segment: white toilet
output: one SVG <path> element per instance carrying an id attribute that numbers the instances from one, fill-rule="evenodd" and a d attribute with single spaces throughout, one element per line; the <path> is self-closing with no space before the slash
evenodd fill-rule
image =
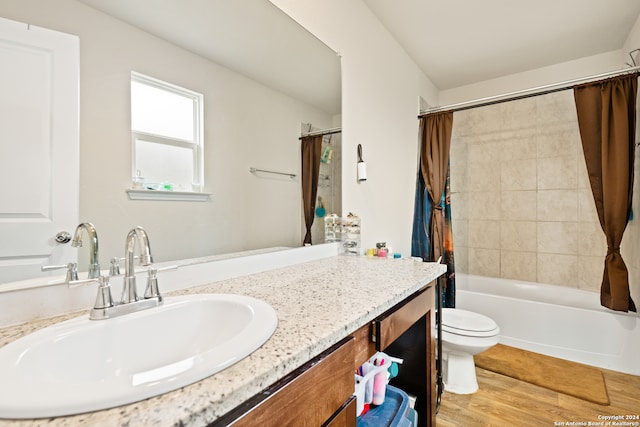
<path id="1" fill-rule="evenodd" d="M 489 317 L 476 313 L 460 309 L 448 308 L 442 308 L 442 365 L 444 385 L 445 390 L 458 394 L 471 394 L 478 390 L 473 356 L 486 350 L 498 343 L 500 330 L 497 324 Z"/>

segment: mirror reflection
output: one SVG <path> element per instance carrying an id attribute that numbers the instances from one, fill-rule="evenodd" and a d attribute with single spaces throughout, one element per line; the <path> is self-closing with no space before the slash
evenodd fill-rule
<path id="1" fill-rule="evenodd" d="M 124 257 L 125 236 L 130 229 L 139 225 L 147 231 L 156 262 L 201 257 L 271 247 L 296 247 L 302 245 L 303 225 L 300 180 L 300 131 L 340 127 L 340 57 L 268 1 L 206 0 L 0 0 L 0 17 L 77 36 L 80 43 L 79 164 L 67 166 L 79 168 L 79 200 L 76 219 L 63 230 L 72 234 L 79 223 L 91 222 L 98 232 L 100 265 L 106 270 L 112 257 Z M 163 191 L 151 190 L 153 200 L 132 199 L 130 189 L 137 187 L 131 121 L 131 83 L 132 71 L 203 95 L 202 183 L 200 199 L 156 200 Z M 340 214 L 339 133 L 326 140 L 335 154 L 332 162 L 321 171 L 323 180 L 318 192 L 328 210 Z M 38 237 L 46 240 L 52 251 L 49 258 L 34 257 L 30 271 L 5 277 L 0 282 L 43 276 L 40 265 L 70 262 L 59 248 L 70 244 L 56 242 L 54 234 Z M 80 271 L 87 271 L 88 250 L 75 248 Z M 293 174 L 295 178 L 283 175 L 250 173 L 251 167 Z M 168 188 L 170 198 L 181 192 Z M 0 245 L 11 248 L 12 242 L 4 241 Z"/>

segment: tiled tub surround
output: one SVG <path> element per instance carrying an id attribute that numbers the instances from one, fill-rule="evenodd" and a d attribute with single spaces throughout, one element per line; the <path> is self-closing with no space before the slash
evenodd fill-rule
<path id="1" fill-rule="evenodd" d="M 279 322 L 274 335 L 256 352 L 229 368 L 200 382 L 163 395 L 132 404 L 102 411 L 48 420 L 0 420 L 0 425 L 27 426 L 46 424 L 53 426 L 86 425 L 206 425 L 260 391 L 420 289 L 445 271 L 445 266 L 432 263 L 422 263 L 407 259 L 397 260 L 361 257 L 334 256 L 329 258 L 259 273 L 233 278 L 172 293 L 172 295 L 198 293 L 236 293 L 261 299 L 271 304 L 277 311 Z M 0 329 L 0 346 L 39 329 L 80 314 L 76 313 Z M 162 331 L 149 331 L 156 334 L 162 340 Z M 213 329 L 225 325 L 207 325 Z"/>
<path id="2" fill-rule="evenodd" d="M 606 251 L 606 241 L 599 224 L 585 166 L 572 90 L 571 90 L 454 113 L 451 150 L 451 183 L 453 228 L 457 271 L 471 274 L 554 284 L 595 291 L 599 290 Z M 640 244 L 639 161 L 636 149 L 636 189 L 633 205 L 637 218 L 629 223 L 621 246 L 622 254 L 629 269 L 633 292 L 640 292 L 640 286 L 633 287 L 640 279 Z"/>

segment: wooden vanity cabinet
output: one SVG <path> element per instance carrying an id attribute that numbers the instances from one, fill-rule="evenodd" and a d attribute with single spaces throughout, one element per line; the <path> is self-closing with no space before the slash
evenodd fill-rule
<path id="1" fill-rule="evenodd" d="M 383 351 L 392 356 L 401 358 L 405 361 L 400 367 L 400 374 L 392 380 L 392 384 L 417 397 L 416 402 L 419 426 L 435 426 L 435 344 L 431 331 L 435 317 L 435 291 L 433 282 L 376 318 L 373 322 L 361 327 L 339 342 L 288 375 L 214 422 L 211 426 L 262 426 L 356 427 L 356 401 L 354 395 L 354 370 L 378 351 Z"/>

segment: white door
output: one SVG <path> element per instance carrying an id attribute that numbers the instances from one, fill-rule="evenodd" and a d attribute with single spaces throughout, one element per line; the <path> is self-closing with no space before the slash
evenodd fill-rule
<path id="1" fill-rule="evenodd" d="M 77 250 L 66 244 L 57 243 L 55 237 L 58 232 L 65 231 L 72 233 L 78 223 L 79 191 L 79 37 L 0 18 L 0 283 L 42 276 L 41 266 L 75 261 Z"/>

